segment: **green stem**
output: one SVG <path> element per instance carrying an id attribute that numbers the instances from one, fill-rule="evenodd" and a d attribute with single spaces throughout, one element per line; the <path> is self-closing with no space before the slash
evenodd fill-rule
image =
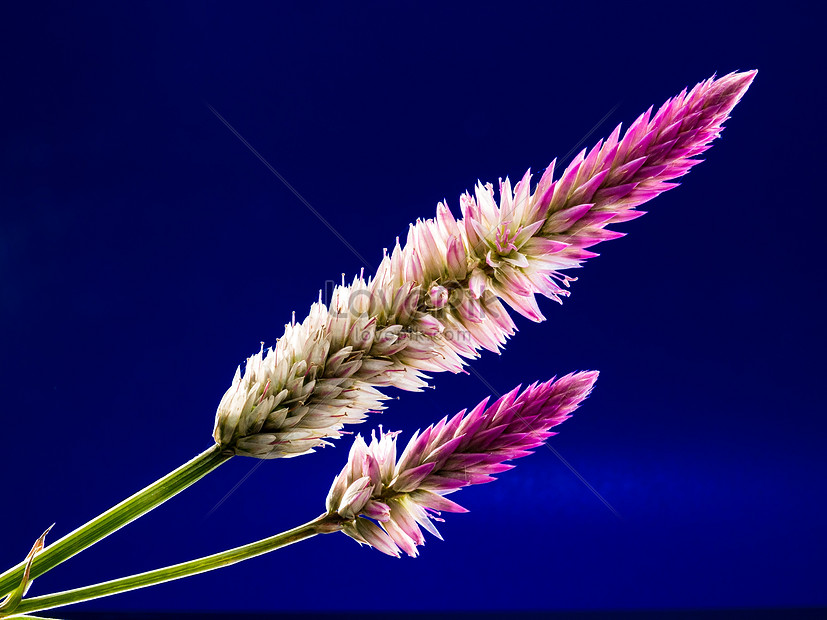
<path id="1" fill-rule="evenodd" d="M 223 453 L 219 446 L 214 445 L 190 461 L 65 536 L 47 547 L 35 557 L 31 570 L 31 579 L 36 578 L 74 555 L 129 523 L 177 494 L 229 459 L 232 455 Z M 19 585 L 23 576 L 25 561 L 0 575 L 0 596 L 8 593 Z"/>
<path id="2" fill-rule="evenodd" d="M 319 534 L 337 531 L 341 528 L 342 519 L 336 515 L 325 514 L 307 523 L 277 535 L 226 551 L 194 560 L 110 581 L 70 590 L 24 600 L 15 610 L 15 614 L 29 613 L 116 594 L 178 579 L 231 565 L 269 552 Z"/>

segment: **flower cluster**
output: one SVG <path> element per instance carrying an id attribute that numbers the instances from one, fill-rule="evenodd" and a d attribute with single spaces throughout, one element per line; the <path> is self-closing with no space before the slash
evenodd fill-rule
<path id="1" fill-rule="evenodd" d="M 335 514 L 343 520 L 342 531 L 362 544 L 367 544 L 389 555 L 399 556 L 400 551 L 416 557 L 417 546 L 425 544 L 420 527 L 441 538 L 432 521 L 442 512 L 467 512 L 464 508 L 444 496 L 465 486 L 493 481 L 495 475 L 514 467 L 504 462 L 524 456 L 554 433 L 548 430 L 569 418 L 571 414 L 589 394 L 598 376 L 598 372 L 582 372 L 530 386 L 521 393 L 517 387 L 487 407 L 487 398 L 469 412 L 463 411 L 414 435 L 397 460 L 396 433 L 382 433 L 368 445 L 360 435 L 356 437 L 346 465 L 334 481 L 326 501 L 328 514 Z"/>
<path id="2" fill-rule="evenodd" d="M 477 357 L 481 348 L 498 352 L 516 328 L 505 306 L 536 322 L 544 319 L 534 295 L 540 294 L 560 302 L 572 278 L 562 272 L 597 254 L 586 248 L 623 235 L 605 228 L 643 215 L 634 208 L 677 185 L 671 181 L 687 172 L 721 132 L 723 123 L 754 79 L 755 71 L 711 78 L 667 101 L 653 116 L 651 109 L 639 117 L 622 136 L 619 125 L 606 141 L 580 153 L 555 182 L 553 162 L 531 192 L 529 172 L 512 188 L 508 179 L 500 183 L 498 205 L 492 185 L 477 185 L 473 196 L 467 193 L 459 199 L 463 217 L 457 220 L 445 204 L 439 203 L 435 219 L 420 220 L 410 227 L 404 247 L 399 243 L 384 257 L 374 277 L 357 276 L 350 285 L 336 286 L 329 307 L 319 300 L 302 323 L 290 322 L 275 347 L 249 357 L 243 376 L 240 369 L 217 409 L 214 438 L 225 450 L 262 459 L 300 455 L 340 435 L 344 425 L 362 421 L 369 411 L 382 408 L 382 386 L 416 391 L 426 385 L 427 372 L 461 371 L 466 359 Z"/>

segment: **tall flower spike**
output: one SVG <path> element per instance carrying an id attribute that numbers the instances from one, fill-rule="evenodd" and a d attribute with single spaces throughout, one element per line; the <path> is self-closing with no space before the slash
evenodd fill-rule
<path id="1" fill-rule="evenodd" d="M 487 407 L 487 398 L 468 413 L 464 410 L 449 419 L 445 418 L 413 436 L 398 459 L 396 455 L 396 433 L 382 433 L 378 439 L 374 435 L 369 446 L 358 434 L 349 455 L 348 462 L 334 481 L 326 501 L 328 514 L 337 515 L 343 520 L 342 531 L 362 544 L 367 544 L 387 554 L 398 557 L 401 550 L 411 556 L 417 556 L 417 547 L 424 544 L 422 528 L 441 538 L 432 521 L 439 520 L 440 512 L 466 512 L 465 508 L 444 497 L 465 486 L 493 481 L 495 475 L 514 467 L 504 462 L 525 456 L 554 433 L 550 429 L 568 419 L 590 392 L 598 375 L 597 371 L 568 374 L 560 379 L 532 385 L 519 394 L 519 386 Z"/>
<path id="2" fill-rule="evenodd" d="M 685 174 L 721 132 L 722 125 L 756 76 L 752 71 L 707 80 L 667 101 L 653 116 L 650 110 L 639 117 L 622 136 L 619 125 L 606 141 L 580 153 L 555 182 L 552 162 L 531 193 L 529 172 L 512 188 L 508 178 L 500 183 L 499 205 L 491 185 L 477 184 L 474 193 L 460 196 L 461 219 L 457 220 L 445 204 L 438 204 L 436 217 L 411 225 L 404 247 L 398 241 L 371 278 L 356 277 L 350 285 L 336 286 L 329 307 L 319 300 L 302 323 L 291 322 L 274 348 L 250 357 L 243 376 L 239 370 L 217 409 L 214 439 L 226 451 L 265 459 L 303 454 L 340 435 L 344 425 L 361 422 L 369 411 L 381 408 L 385 395 L 377 389 L 388 386 L 415 391 L 426 385 L 426 372 L 461 371 L 466 359 L 478 357 L 481 347 L 497 353 L 516 329 L 503 303 L 534 322 L 544 320 L 534 295 L 540 294 L 560 302 L 573 278 L 562 273 L 597 255 L 586 248 L 623 235 L 605 227 L 643 215 L 634 208 L 677 185 L 669 182 Z"/>

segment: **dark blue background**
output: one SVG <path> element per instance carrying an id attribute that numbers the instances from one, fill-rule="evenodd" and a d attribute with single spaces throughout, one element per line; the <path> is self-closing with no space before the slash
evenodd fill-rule
<path id="1" fill-rule="evenodd" d="M 500 357 L 487 353 L 473 365 L 497 390 L 579 369 L 602 370 L 595 394 L 551 443 L 623 517 L 619 520 L 550 451 L 542 449 L 496 483 L 457 494 L 471 514 L 446 516 L 443 542 L 430 538 L 418 559 L 393 560 L 340 535 L 324 536 L 220 572 L 88 604 L 78 609 L 557 609 L 827 606 L 824 366 L 824 85 L 820 19 L 795 3 L 741 12 L 735 3 L 592 3 L 410 4 L 94 3 L 6 6 L 2 27 L 2 164 L 0 168 L 0 352 L 2 400 L 2 492 L 0 565 L 17 563 L 47 524 L 58 537 L 209 446 L 214 410 L 238 363 L 278 337 L 294 309 L 301 319 L 325 282 L 363 266 L 207 109 L 209 102 L 372 264 L 415 217 L 430 217 L 443 196 L 458 213 L 458 194 L 475 183 L 542 168 L 568 152 L 613 108 L 584 146 L 712 73 L 759 68 L 760 74 L 714 147 L 680 187 L 649 204 L 650 215 L 621 227 L 630 237 L 601 246 L 563 307 L 545 301 L 546 324 L 517 320 L 520 331 Z M 263 464 L 218 510 L 206 514 L 256 462 L 239 457 L 165 506 L 38 580 L 33 595 L 148 569 L 256 540 L 321 513 L 329 482 L 345 460 L 349 440 L 312 456 Z M 402 396 L 369 422 L 409 433 L 490 393 L 475 377 L 435 376 L 436 390 Z"/>

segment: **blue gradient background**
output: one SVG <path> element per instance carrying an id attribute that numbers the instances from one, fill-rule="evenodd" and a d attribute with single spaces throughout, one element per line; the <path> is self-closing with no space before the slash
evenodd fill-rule
<path id="1" fill-rule="evenodd" d="M 623 517 L 619 520 L 550 451 L 542 449 L 493 484 L 462 491 L 457 497 L 472 513 L 446 517 L 443 543 L 430 538 L 418 559 L 393 560 L 339 535 L 322 537 L 219 572 L 77 607 L 82 610 L 593 609 L 827 606 L 824 363 L 824 83 L 820 20 L 795 2 L 744 13 L 727 3 L 576 6 L 572 3 L 434 4 L 84 3 L 7 6 L 2 31 L 2 165 L 0 169 L 0 290 L 3 498 L 0 566 L 18 562 L 46 525 L 58 537 L 208 447 L 215 408 L 239 363 L 264 343 L 273 344 L 294 309 L 301 318 L 323 285 L 363 266 L 207 109 L 208 101 L 372 264 L 415 217 L 430 217 L 442 197 L 458 212 L 458 195 L 476 181 L 519 176 L 565 154 L 617 104 L 583 146 L 712 73 L 759 68 L 760 74 L 714 147 L 680 187 L 649 204 L 650 215 L 620 228 L 630 236 L 598 247 L 602 257 L 589 261 L 564 306 L 545 301 L 546 324 L 517 320 L 520 331 L 500 357 L 486 352 L 473 366 L 498 390 L 578 369 L 600 369 L 597 391 L 552 444 Z M 239 457 L 150 515 L 36 581 L 32 596 L 161 566 L 271 535 L 316 516 L 350 443 L 311 456 L 263 464 L 210 516 L 209 511 L 256 463 Z M 369 432 L 378 422 L 405 435 L 490 393 L 474 376 L 435 376 L 436 390 L 402 396 L 359 430 Z"/>

